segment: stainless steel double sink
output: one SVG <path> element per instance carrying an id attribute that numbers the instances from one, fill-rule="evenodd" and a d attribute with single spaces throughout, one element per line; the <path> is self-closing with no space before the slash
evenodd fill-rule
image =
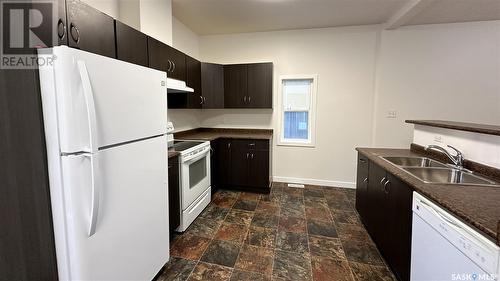
<path id="1" fill-rule="evenodd" d="M 467 185 L 471 185 L 500 186 L 498 183 L 475 174 L 470 171 L 462 169 L 458 169 L 443 163 L 424 157 L 384 157 L 380 157 L 397 166 L 425 183 Z"/>

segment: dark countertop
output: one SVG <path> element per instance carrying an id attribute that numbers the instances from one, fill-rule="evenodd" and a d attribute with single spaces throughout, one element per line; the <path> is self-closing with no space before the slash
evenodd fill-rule
<path id="1" fill-rule="evenodd" d="M 273 129 L 250 129 L 216 128 L 200 128 L 196 129 L 174 133 L 174 139 L 183 139 L 204 140 L 211 141 L 220 138 L 249 139 L 254 139 L 271 140 L 273 135 Z"/>
<path id="2" fill-rule="evenodd" d="M 437 184 L 433 184 L 425 183 L 414 177 L 398 167 L 378 156 L 426 156 L 407 149 L 390 149 L 368 148 L 356 148 L 357 151 L 367 157 L 374 163 L 382 167 L 409 185 L 413 187 L 415 191 L 435 202 L 470 225 L 482 232 L 499 246 L 500 244 L 500 187 L 461 185 Z"/>
<path id="3" fill-rule="evenodd" d="M 171 148 L 169 148 L 168 151 L 168 158 L 171 158 L 179 155 L 180 153 L 181 152 L 176 151 Z"/>
<path id="4" fill-rule="evenodd" d="M 500 136 L 500 126 L 496 125 L 469 123 L 451 121 L 437 120 L 406 120 L 406 123 L 436 127 L 451 129 L 478 133 L 494 135 Z"/>

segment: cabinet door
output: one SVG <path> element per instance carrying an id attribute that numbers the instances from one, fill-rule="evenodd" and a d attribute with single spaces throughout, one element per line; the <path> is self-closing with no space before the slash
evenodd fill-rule
<path id="1" fill-rule="evenodd" d="M 218 145 L 219 141 L 217 140 L 212 140 L 211 142 L 210 140 L 211 152 L 210 156 L 211 158 L 211 191 L 213 195 L 217 190 L 219 186 L 218 175 L 218 164 L 219 160 L 218 153 Z"/>
<path id="2" fill-rule="evenodd" d="M 393 212 L 393 218 L 390 237 L 390 256 L 387 260 L 398 280 L 410 280 L 411 246 L 412 218 L 412 188 L 393 175 L 388 174 L 389 183 L 386 188 L 391 201 L 389 205 L 393 208 L 388 211 Z"/>
<path id="3" fill-rule="evenodd" d="M 247 73 L 248 88 L 247 107 L 254 108 L 272 108 L 272 103 L 273 71 L 273 63 L 257 63 L 255 64 L 248 64 L 247 69 L 248 75 Z"/>
<path id="4" fill-rule="evenodd" d="M 116 51 L 117 59 L 140 65 L 148 67 L 148 55 L 147 36 L 139 31 L 119 21 L 115 20 L 116 42 Z"/>
<path id="5" fill-rule="evenodd" d="M 249 171 L 248 182 L 247 186 L 261 189 L 264 191 L 268 191 L 270 183 L 269 178 L 269 151 L 261 150 L 250 150 Z"/>
<path id="6" fill-rule="evenodd" d="M 187 96 L 187 108 L 201 108 L 204 100 L 202 96 L 201 75 L 201 62 L 191 57 L 187 56 L 185 57 L 186 63 L 186 82 L 188 86 L 194 89 L 193 93 L 184 94 Z"/>
<path id="7" fill-rule="evenodd" d="M 368 195 L 369 199 L 366 206 L 368 211 L 366 215 L 365 225 L 369 233 L 377 245 L 379 247 L 381 242 L 382 242 L 385 230 L 385 226 L 386 222 L 384 217 L 385 213 L 384 208 L 385 195 L 382 189 L 386 179 L 386 171 L 377 165 L 370 163 L 369 172 Z"/>
<path id="8" fill-rule="evenodd" d="M 171 62 L 172 66 L 170 71 L 167 75 L 167 77 L 179 80 L 186 81 L 186 55 L 183 53 L 177 50 L 172 47 L 168 46 L 168 58 Z"/>
<path id="9" fill-rule="evenodd" d="M 202 108 L 224 108 L 224 70 L 223 65 L 218 64 L 206 63 L 201 63 L 201 79 L 203 102 Z"/>
<path id="10" fill-rule="evenodd" d="M 168 185 L 169 191 L 169 222 L 170 232 L 174 231 L 180 224 L 180 216 L 181 212 L 180 207 L 180 201 L 179 178 L 179 169 L 178 156 L 172 157 L 168 159 L 168 181 L 169 187 Z"/>
<path id="11" fill-rule="evenodd" d="M 217 161 L 216 176 L 216 183 L 221 187 L 225 187 L 229 185 L 231 181 L 232 167 L 231 162 L 232 164 L 232 144 L 230 139 L 219 139 L 217 145 L 215 152 Z"/>
<path id="12" fill-rule="evenodd" d="M 224 102 L 225 108 L 243 108 L 247 106 L 247 98 L 248 100 L 247 91 L 247 64 L 240 64 L 236 65 L 224 65 Z"/>
<path id="13" fill-rule="evenodd" d="M 168 72 L 170 68 L 168 57 L 168 46 L 165 44 L 153 38 L 148 36 L 148 61 L 149 67 L 162 71 Z"/>
<path id="14" fill-rule="evenodd" d="M 369 168 L 369 164 L 368 160 L 364 155 L 358 154 L 357 174 L 356 189 L 356 208 L 362 220 L 364 221 L 366 220 L 367 210 L 368 194 Z"/>
<path id="15" fill-rule="evenodd" d="M 69 29 L 69 46 L 93 53 L 113 58 L 116 58 L 115 45 L 115 35 L 114 22 L 113 18 L 101 12 L 78 0 L 67 0 L 67 14 Z"/>
<path id="16" fill-rule="evenodd" d="M 58 40 L 58 45 L 68 45 L 68 28 L 67 24 L 66 5 L 66 0 L 56 0 L 57 10 L 58 14 L 56 31 Z"/>
<path id="17" fill-rule="evenodd" d="M 240 187 L 244 187 L 249 185 L 248 177 L 249 175 L 249 170 L 250 152 L 247 147 L 249 143 L 245 140 L 232 140 L 231 145 L 231 174 L 230 185 Z"/>

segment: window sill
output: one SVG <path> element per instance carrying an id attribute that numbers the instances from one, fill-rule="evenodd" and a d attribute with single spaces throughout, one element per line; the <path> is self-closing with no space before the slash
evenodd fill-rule
<path id="1" fill-rule="evenodd" d="M 314 148 L 315 146 L 315 144 L 313 143 L 308 143 L 294 142 L 290 142 L 280 141 L 276 144 L 279 146 L 283 146 L 300 147 L 305 147 Z"/>

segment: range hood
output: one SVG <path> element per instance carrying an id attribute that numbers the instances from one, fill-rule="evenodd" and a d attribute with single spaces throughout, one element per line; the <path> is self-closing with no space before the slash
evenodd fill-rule
<path id="1" fill-rule="evenodd" d="M 167 78 L 167 93 L 190 93 L 194 92 L 194 89 L 187 86 L 185 82 L 180 80 L 169 78 Z"/>

